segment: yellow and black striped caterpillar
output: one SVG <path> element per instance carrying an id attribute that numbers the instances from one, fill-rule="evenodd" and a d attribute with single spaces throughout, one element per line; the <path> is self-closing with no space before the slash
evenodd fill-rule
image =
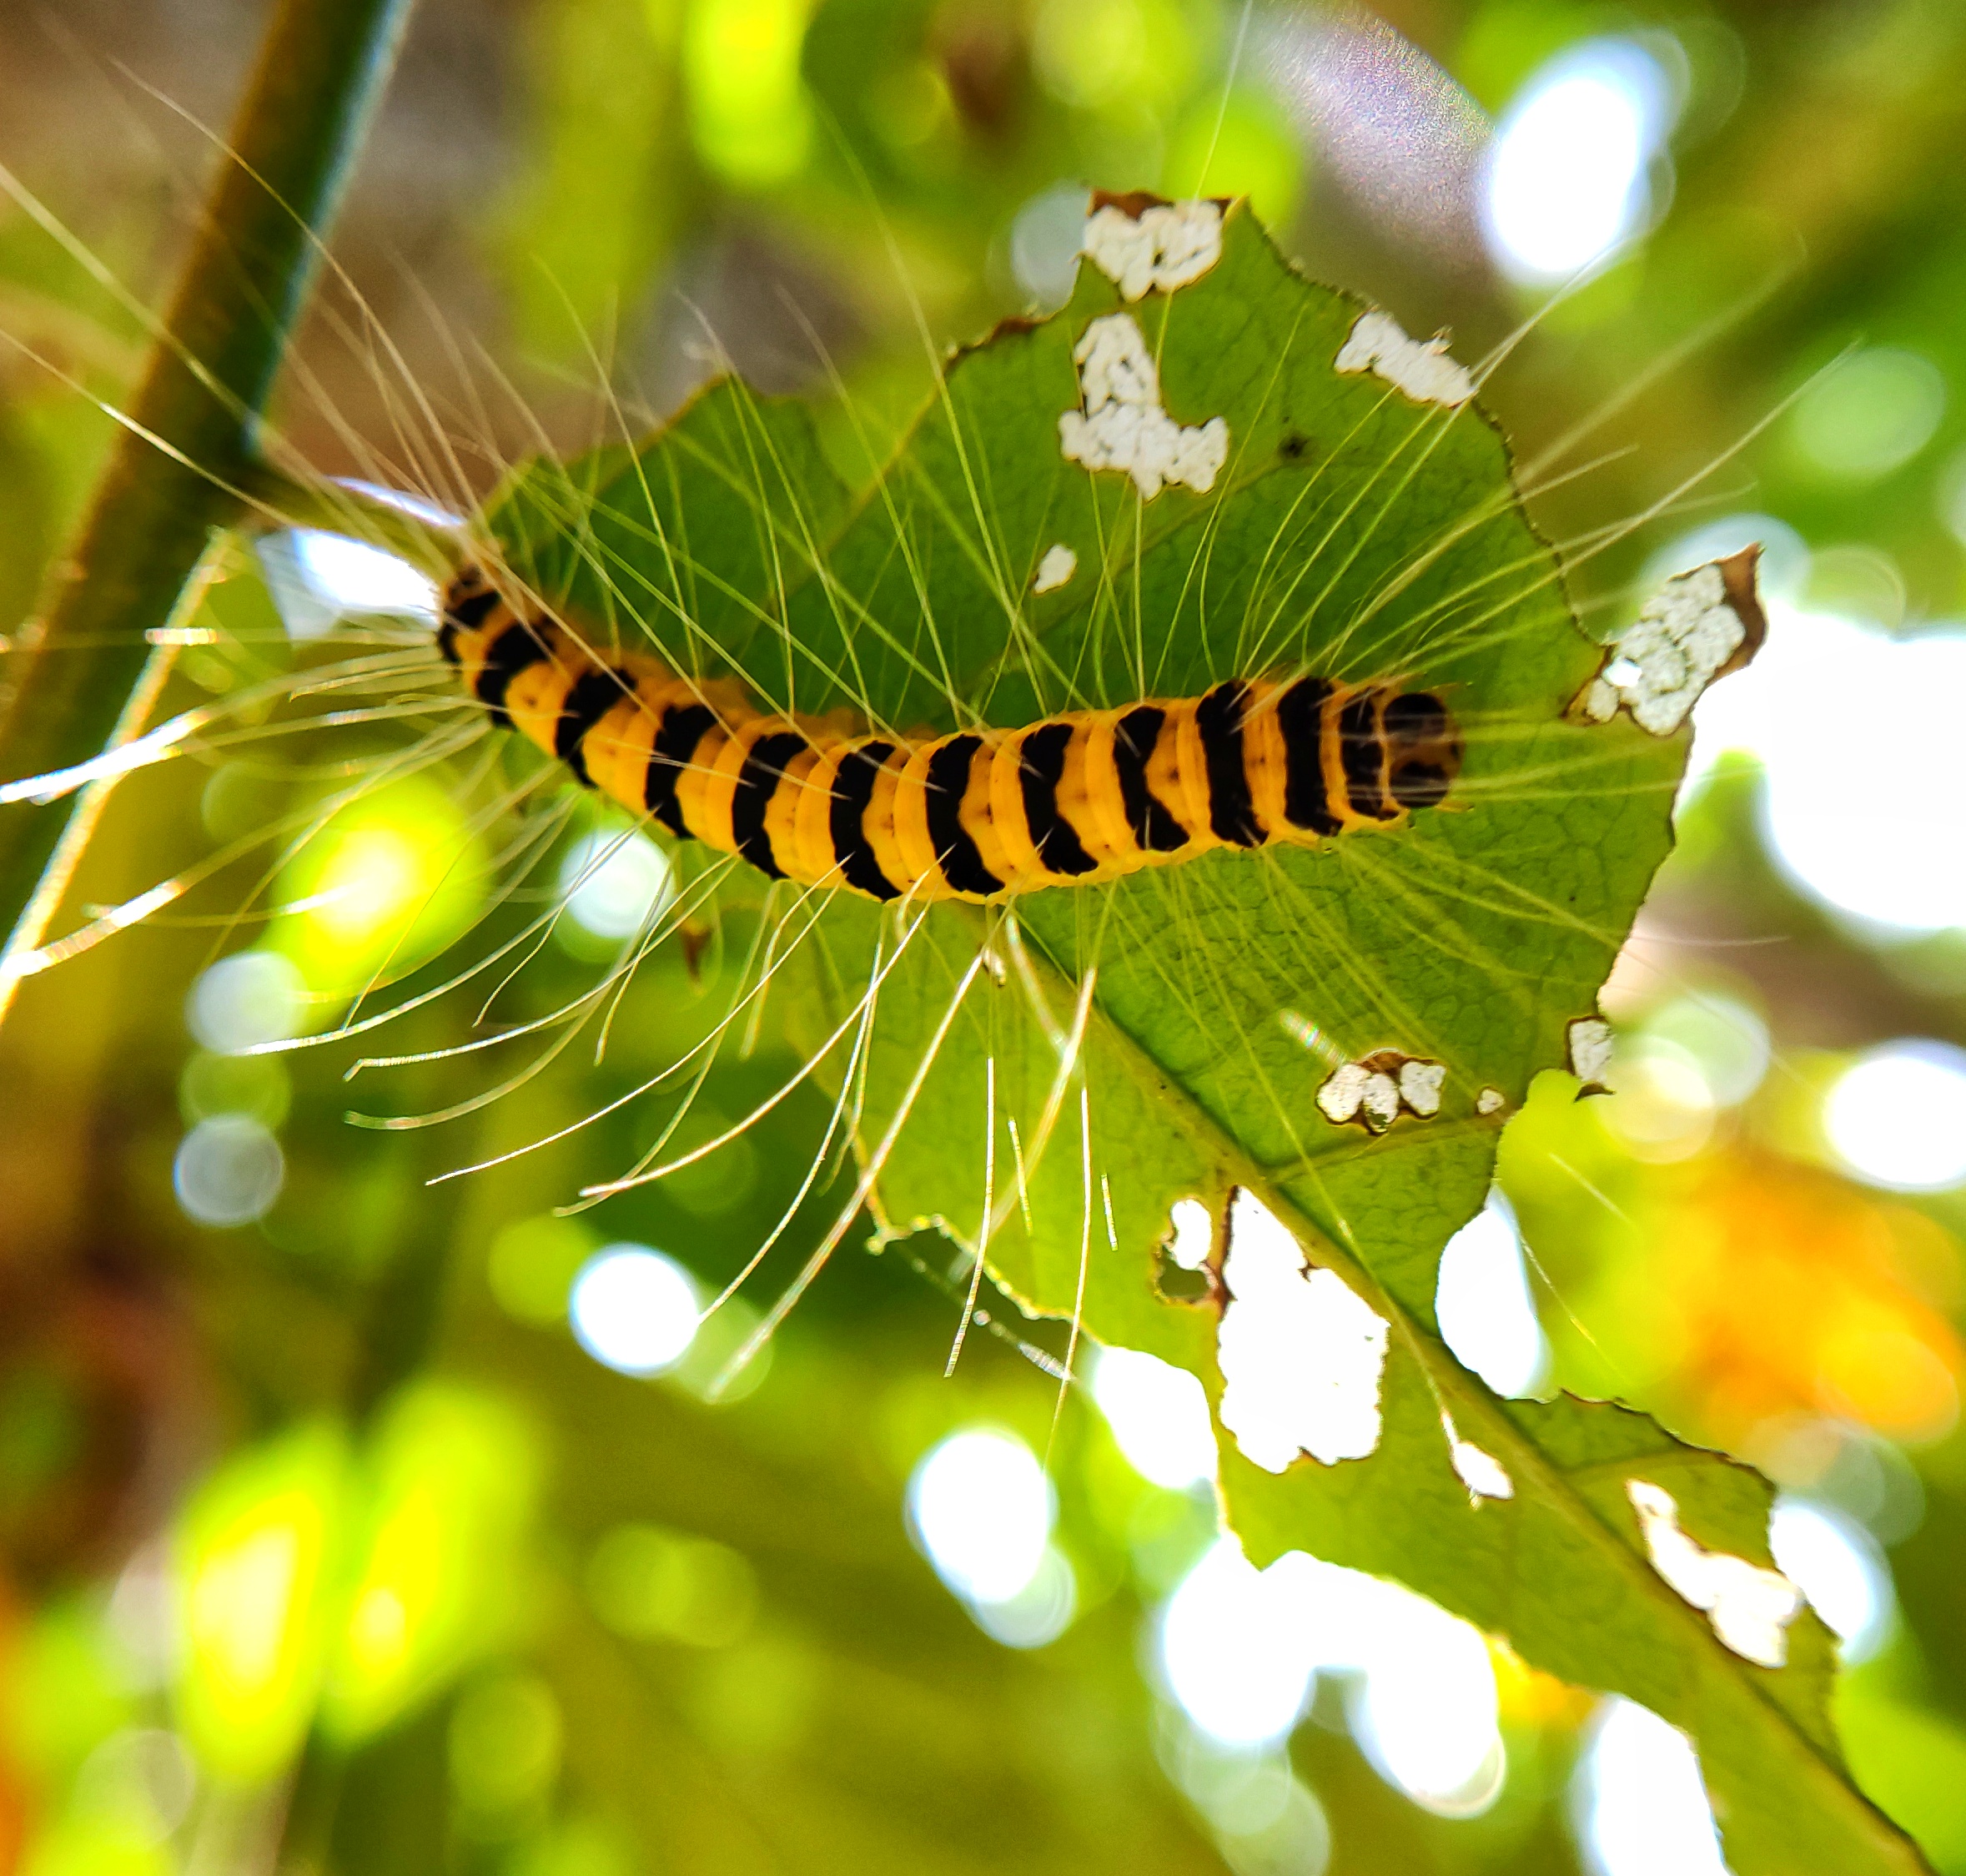
<path id="1" fill-rule="evenodd" d="M 913 740 L 846 728 L 833 722 L 759 712 L 734 681 L 686 680 L 650 655 L 598 658 L 554 618 L 516 607 L 476 568 L 464 569 L 445 588 L 438 645 L 479 703 L 623 807 L 777 877 L 887 899 L 995 901 L 1045 887 L 1094 883 L 1220 847 L 1310 842 L 1358 827 L 1387 825 L 1442 801 L 1459 770 L 1461 742 L 1440 699 L 1382 680 L 1349 685 L 1313 676 L 1229 680 L 1195 697 L 1067 712 L 1018 729 L 963 732 Z"/>

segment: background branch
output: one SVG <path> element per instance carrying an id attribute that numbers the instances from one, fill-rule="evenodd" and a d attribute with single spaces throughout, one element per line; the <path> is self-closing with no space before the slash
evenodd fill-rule
<path id="1" fill-rule="evenodd" d="M 0 698 L 0 777 L 32 775 L 88 759 L 109 741 L 152 650 L 145 635 L 168 622 L 216 530 L 236 517 L 254 453 L 254 433 L 310 287 L 321 245 L 400 40 L 412 0 L 281 0 L 228 143 L 221 169 L 163 330 L 74 547 L 58 564 L 43 614 L 20 633 L 7 660 Z M 0 925 L 13 958 L 37 945 L 84 841 L 93 805 L 86 793 L 43 807 L 19 803 L 0 812 Z M 0 964 L 0 1012 L 18 974 Z"/>

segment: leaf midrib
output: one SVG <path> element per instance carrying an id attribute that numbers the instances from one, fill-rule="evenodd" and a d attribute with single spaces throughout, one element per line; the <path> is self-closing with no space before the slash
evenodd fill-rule
<path id="1" fill-rule="evenodd" d="M 1130 1067 L 1145 1099 L 1168 1112 L 1172 1124 L 1212 1159 L 1235 1169 L 1235 1181 L 1251 1191 L 1306 1245 L 1317 1245 L 1317 1261 L 1330 1268 L 1398 1328 L 1440 1396 L 1450 1397 L 1457 1431 L 1502 1462 L 1520 1491 L 1531 1483 L 1597 1552 L 1611 1552 L 1616 1568 L 1647 1597 L 1671 1611 L 1671 1618 L 1713 1658 L 1793 1747 L 1799 1747 L 1819 1784 L 1826 1784 L 1834 1803 L 1852 1814 L 1885 1853 L 1899 1853 L 1906 1843 L 1773 1697 L 1767 1686 L 1717 1637 L 1705 1614 L 1686 1602 L 1572 1484 L 1572 1477 L 1501 1411 L 1501 1404 L 1451 1357 L 1444 1343 L 1415 1320 L 1365 1264 L 1335 1241 L 1198 1100 L 1173 1098 L 1185 1084 L 1104 1006 L 1094 989 L 1091 1018 Z M 1063 988 L 1074 981 L 1036 933 L 1023 932 L 1025 947 Z M 1035 1300 L 1018 1295 L 1019 1303 L 1047 1314 Z M 1895 1866 L 1923 1871 L 1922 1861 Z"/>

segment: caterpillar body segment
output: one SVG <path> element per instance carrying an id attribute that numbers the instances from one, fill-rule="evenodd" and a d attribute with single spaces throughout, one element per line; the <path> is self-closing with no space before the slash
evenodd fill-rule
<path id="1" fill-rule="evenodd" d="M 888 899 L 995 901 L 1046 887 L 1097 883 L 1219 847 L 1310 843 L 1365 827 L 1387 827 L 1443 801 L 1460 768 L 1461 737 L 1441 700 L 1385 680 L 1349 685 L 1318 676 L 1228 680 L 1196 699 L 1149 699 L 1110 709 L 1073 712 L 1027 726 L 913 738 L 854 730 L 842 719 L 762 713 L 734 681 L 690 681 L 649 654 L 599 658 L 555 618 L 520 612 L 475 569 L 465 569 L 447 586 L 437 641 L 468 691 L 486 710 L 631 812 L 747 862 L 767 875 Z"/>

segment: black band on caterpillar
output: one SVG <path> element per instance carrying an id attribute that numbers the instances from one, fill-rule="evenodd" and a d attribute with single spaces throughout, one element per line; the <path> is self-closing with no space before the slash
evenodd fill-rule
<path id="1" fill-rule="evenodd" d="M 975 757 L 984 747 L 982 737 L 965 734 L 951 739 L 936 748 L 928 764 L 926 812 L 929 832 L 944 877 L 958 893 L 987 898 L 1002 892 L 1005 883 L 985 866 L 974 838 L 962 824 L 959 811 L 972 782 Z"/>
<path id="2" fill-rule="evenodd" d="M 1019 770 L 1020 792 L 1028 833 L 1046 871 L 1058 878 L 1076 878 L 1097 869 L 1098 863 L 1087 852 L 1078 832 L 1059 811 L 1057 798 L 1068 746 L 1076 727 L 1068 719 L 1047 722 L 1030 730 L 1022 739 Z"/>
<path id="3" fill-rule="evenodd" d="M 866 813 L 882 769 L 895 748 L 892 743 L 875 741 L 849 750 L 840 759 L 830 801 L 828 826 L 834 861 L 847 884 L 881 900 L 898 897 L 903 888 L 882 871 L 866 828 Z"/>
<path id="4" fill-rule="evenodd" d="M 1128 712 L 1115 726 L 1114 761 L 1126 822 L 1137 846 L 1144 852 L 1172 854 L 1188 844 L 1189 834 L 1164 802 L 1151 792 L 1146 780 L 1146 770 L 1167 720 L 1165 710 L 1144 705 Z"/>
<path id="5" fill-rule="evenodd" d="M 701 703 L 671 703 L 661 714 L 653 740 L 645 772 L 642 807 L 673 833 L 686 837 L 688 831 L 682 821 L 676 797 L 677 782 L 702 738 L 716 724 L 715 712 Z"/>
<path id="6" fill-rule="evenodd" d="M 1262 844 L 1265 837 L 1256 819 L 1250 782 L 1244 760 L 1243 722 L 1249 687 L 1240 681 L 1230 681 L 1212 689 L 1199 702 L 1194 716 L 1204 752 L 1211 829 L 1218 839 L 1232 845 L 1252 847 Z"/>
<path id="7" fill-rule="evenodd" d="M 1279 699 L 1276 715 L 1285 751 L 1285 817 L 1292 824 L 1324 836 L 1338 832 L 1340 824 L 1330 812 L 1324 767 L 1322 721 L 1334 687 L 1322 678 L 1307 677 L 1288 687 Z"/>
<path id="8" fill-rule="evenodd" d="M 776 859 L 766 823 L 768 807 L 784 777 L 787 765 L 809 747 L 806 737 L 796 731 L 762 735 L 753 743 L 742 764 L 732 797 L 731 812 L 733 837 L 737 853 L 771 878 L 786 877 Z"/>
<path id="9" fill-rule="evenodd" d="M 852 890 L 873 898 L 994 900 L 1051 886 L 1098 882 L 1226 847 L 1309 844 L 1367 827 L 1385 827 L 1446 800 L 1461 769 L 1460 732 L 1441 699 L 1385 680 L 1346 684 L 1317 675 L 1228 679 L 1195 700 L 1149 699 L 1110 710 L 1064 713 L 1008 732 L 963 732 L 913 742 L 764 712 L 733 682 L 693 682 L 651 655 L 598 658 L 552 617 L 522 612 L 473 570 L 446 591 L 438 645 L 468 693 L 587 783 L 671 831 L 742 858 L 768 877 Z"/>
<path id="10" fill-rule="evenodd" d="M 584 786 L 595 786 L 586 765 L 583 745 L 586 735 L 616 704 L 633 690 L 633 679 L 628 672 L 600 667 L 581 674 L 569 690 L 554 729 L 554 754 L 565 762 Z"/>
<path id="11" fill-rule="evenodd" d="M 1367 688 L 1341 707 L 1339 733 L 1341 762 L 1349 798 L 1355 812 L 1380 821 L 1396 817 L 1400 808 L 1388 800 L 1385 781 L 1385 750 L 1377 710 L 1384 695 L 1375 688 Z"/>

